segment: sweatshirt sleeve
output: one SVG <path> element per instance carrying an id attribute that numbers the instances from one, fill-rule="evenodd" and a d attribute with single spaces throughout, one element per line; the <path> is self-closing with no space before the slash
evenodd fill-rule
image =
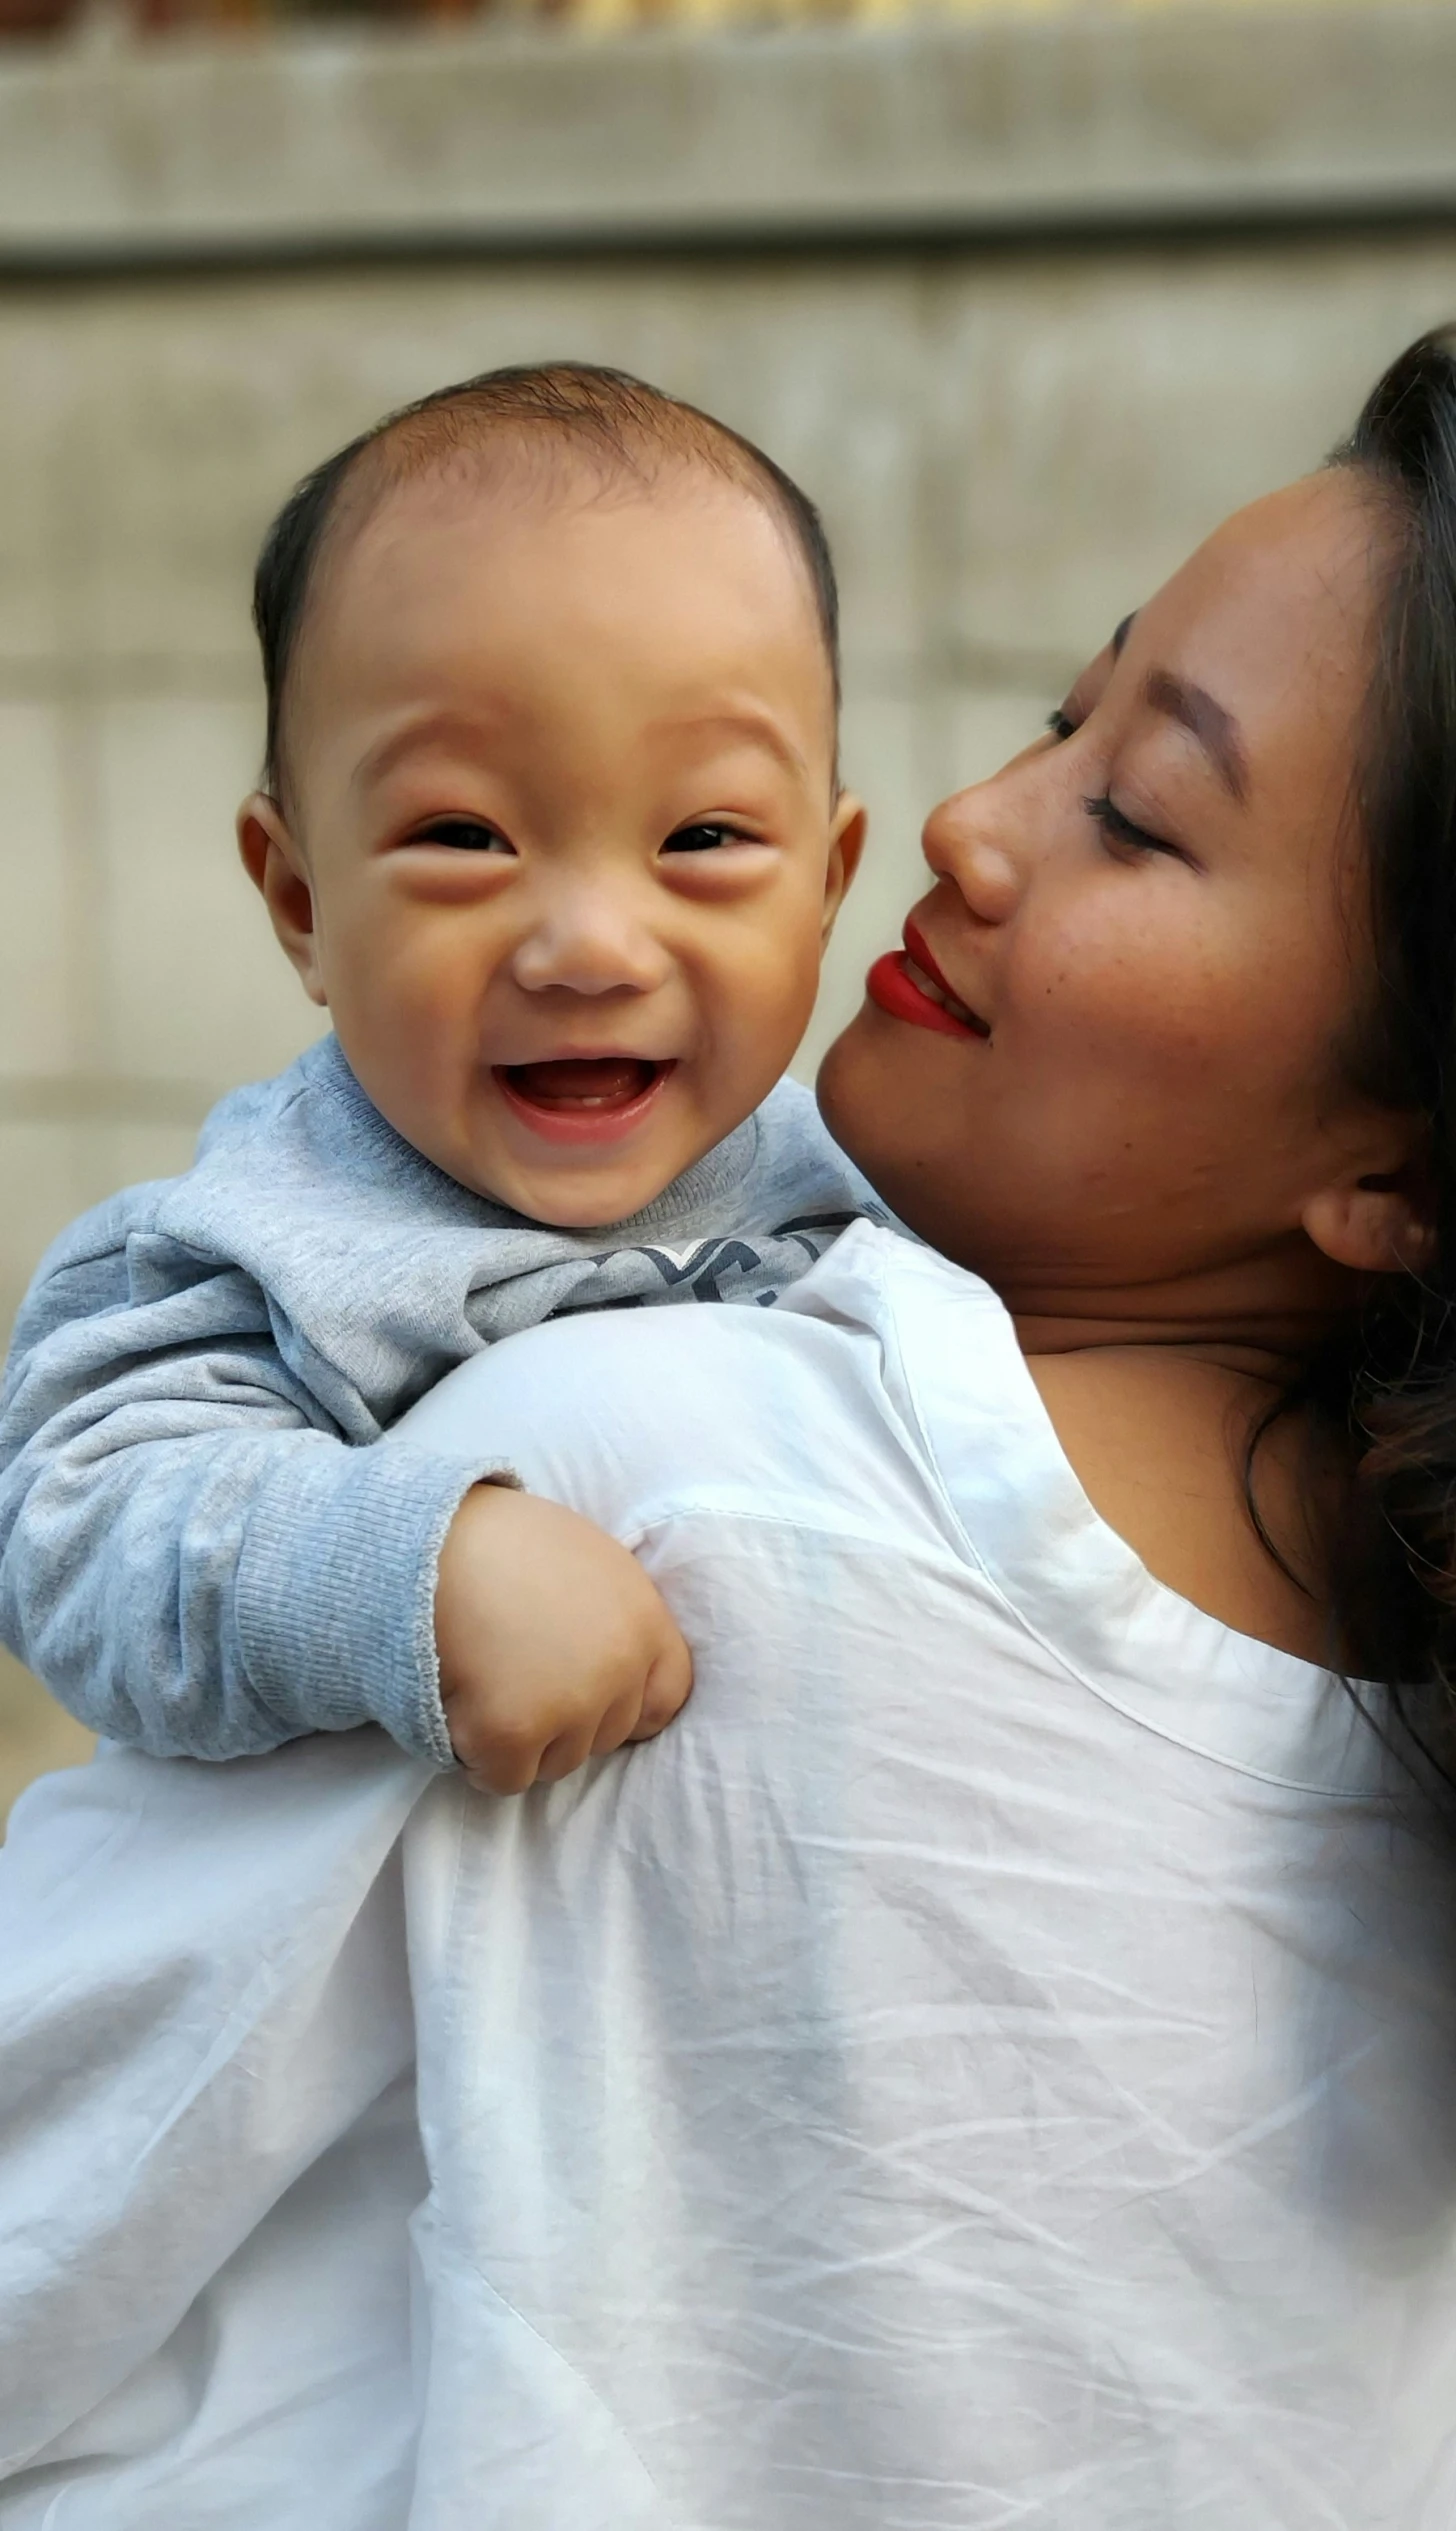
<path id="1" fill-rule="evenodd" d="M 19 1318 L 0 1408 L 0 1636 L 82 1722 L 103 1736 L 155 1753 L 221 1760 L 265 1751 L 303 1735 L 379 1722 L 406 1752 L 453 1763 L 438 1687 L 432 1611 L 439 1546 L 465 1492 L 498 1470 L 489 1459 L 349 1443 L 273 1342 L 266 1296 L 240 1269 L 198 1259 L 191 1274 L 146 1277 L 146 1248 L 120 1201 L 69 1234 L 43 1265 Z"/>

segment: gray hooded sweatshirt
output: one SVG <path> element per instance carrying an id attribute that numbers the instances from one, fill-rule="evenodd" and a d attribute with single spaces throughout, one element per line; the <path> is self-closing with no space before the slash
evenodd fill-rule
<path id="1" fill-rule="evenodd" d="M 864 1183 L 825 1133 L 808 1092 L 791 1082 L 644 1211 L 604 1232 L 551 1230 L 481 1198 L 436 1169 L 383 1120 L 328 1037 L 275 1080 L 229 1095 L 208 1120 L 190 1173 L 124 1191 L 71 1226 L 44 1258 L 17 1321 L 0 1408 L 0 1636 L 88 1727 L 155 1753 L 221 1759 L 261 1752 L 307 1733 L 380 1723 L 406 1751 L 453 1763 L 438 1688 L 432 1613 L 438 1550 L 465 1491 L 502 1467 L 484 1434 L 478 1456 L 368 1447 L 442 1375 L 500 1337 L 567 1313 L 690 1300 L 771 1305 L 858 1212 L 876 1212 Z"/>

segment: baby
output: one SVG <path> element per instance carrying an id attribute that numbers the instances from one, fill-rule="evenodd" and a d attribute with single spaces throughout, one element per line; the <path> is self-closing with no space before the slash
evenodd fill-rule
<path id="1" fill-rule="evenodd" d="M 690 1657 L 664 1604 L 628 1550 L 561 1506 L 525 1495 L 496 1461 L 368 1446 L 440 1375 L 500 1336 L 567 1312 L 689 1299 L 770 1304 L 864 1204 L 865 1189 L 785 1070 L 813 1008 L 822 947 L 862 847 L 864 812 L 837 784 L 837 596 L 818 515 L 766 456 L 709 417 L 618 373 L 565 365 L 495 372 L 428 397 L 342 450 L 301 484 L 265 540 L 254 595 L 267 692 L 266 784 L 239 813 L 240 848 L 284 950 L 334 1029 L 279 1078 L 222 1101 L 186 1177 L 130 1189 L 76 1223 L 44 1259 L 18 1320 L 0 1419 L 0 1634 L 87 1725 L 155 1752 L 230 1759 L 310 1732 L 381 1723 L 405 1749 L 508 1792 L 662 1728 L 689 1692 Z"/>

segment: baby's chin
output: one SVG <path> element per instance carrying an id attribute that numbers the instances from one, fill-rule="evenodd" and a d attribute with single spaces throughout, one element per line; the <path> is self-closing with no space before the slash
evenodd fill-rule
<path id="1" fill-rule="evenodd" d="M 571 1233 L 606 1231 L 637 1216 L 660 1198 L 704 1153 L 698 1142 L 661 1129 L 648 1135 L 637 1149 L 607 1153 L 555 1151 L 538 1160 L 499 1148 L 460 1155 L 450 1173 L 476 1193 L 538 1225 Z"/>
<path id="2" fill-rule="evenodd" d="M 667 1190 L 683 1170 L 665 1163 L 639 1168 L 577 1168 L 545 1171 L 500 1167 L 460 1175 L 471 1191 L 537 1225 L 570 1233 L 605 1232 L 643 1212 Z"/>

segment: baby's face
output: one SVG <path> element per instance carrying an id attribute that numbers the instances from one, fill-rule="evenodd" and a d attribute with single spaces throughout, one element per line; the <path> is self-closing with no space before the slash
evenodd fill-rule
<path id="1" fill-rule="evenodd" d="M 289 706 L 287 816 L 260 795 L 244 805 L 239 837 L 283 942 L 370 1097 L 399 1132 L 449 1175 L 535 1219 L 574 1228 L 616 1221 L 639 1209 L 753 1111 L 793 1056 L 814 1002 L 823 943 L 862 840 L 862 812 L 835 792 L 830 674 L 805 572 L 771 512 L 736 487 L 685 467 L 642 493 L 423 479 L 393 492 L 325 569 L 310 605 Z"/>

